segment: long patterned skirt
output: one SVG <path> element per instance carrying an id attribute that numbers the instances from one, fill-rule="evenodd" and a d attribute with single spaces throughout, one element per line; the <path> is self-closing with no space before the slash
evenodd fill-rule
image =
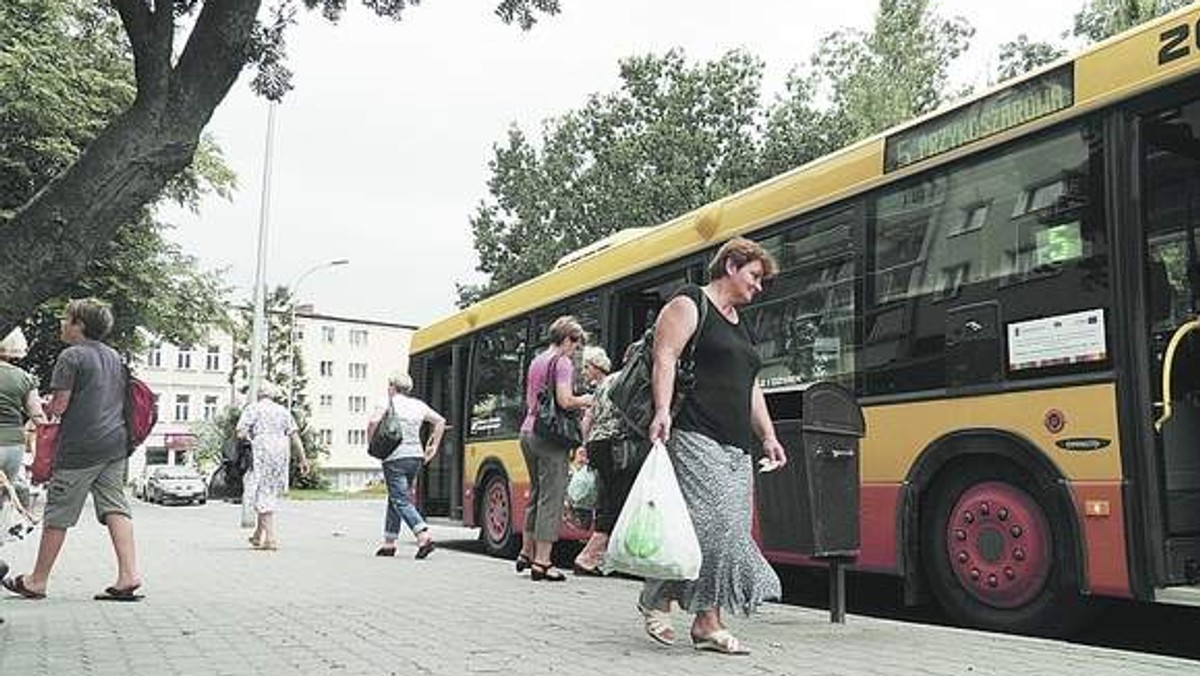
<path id="1" fill-rule="evenodd" d="M 254 438 L 252 442 L 253 461 L 251 470 L 244 476 L 243 502 L 251 505 L 257 513 L 270 513 L 276 510 L 277 500 L 287 488 L 288 482 L 290 441 L 288 437 L 279 435 L 263 435 Z"/>
<path id="2" fill-rule="evenodd" d="M 684 609 L 693 613 L 717 608 L 749 615 L 765 600 L 781 598 L 781 586 L 778 576 L 766 561 L 752 538 L 752 465 L 750 456 L 737 447 L 723 445 L 699 433 L 676 430 L 667 444 L 683 496 L 691 514 L 703 557 L 698 579 L 686 582 L 646 579 L 641 596 L 641 604 L 647 608 L 663 608 L 666 601 L 674 600 Z"/>

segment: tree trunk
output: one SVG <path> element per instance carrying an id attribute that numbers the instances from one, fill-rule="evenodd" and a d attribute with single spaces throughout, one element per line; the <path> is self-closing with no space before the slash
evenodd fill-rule
<path id="1" fill-rule="evenodd" d="M 61 293 L 80 276 L 104 245 L 111 241 L 119 226 L 135 216 L 139 209 L 156 201 L 170 179 L 189 166 L 203 129 L 252 55 L 249 45 L 260 0 L 212 0 L 206 2 L 174 67 L 170 65 L 173 2 L 157 2 L 155 11 L 139 0 L 112 0 L 122 17 L 133 48 L 139 91 L 132 107 L 112 122 L 83 152 L 77 161 L 39 191 L 9 220 L 0 226 L 0 338 L 47 299 Z"/>

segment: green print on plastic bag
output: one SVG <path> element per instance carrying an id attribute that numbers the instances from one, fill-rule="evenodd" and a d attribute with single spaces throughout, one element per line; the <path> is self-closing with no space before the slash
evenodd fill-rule
<path id="1" fill-rule="evenodd" d="M 624 546 L 627 553 L 634 558 L 645 559 L 652 557 L 661 549 L 663 542 L 663 514 L 656 504 L 651 500 L 642 505 L 632 517 L 629 524 L 624 542 Z"/>

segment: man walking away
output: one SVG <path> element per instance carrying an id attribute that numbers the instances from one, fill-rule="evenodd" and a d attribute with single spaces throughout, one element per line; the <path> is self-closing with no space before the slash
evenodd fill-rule
<path id="1" fill-rule="evenodd" d="M 33 572 L 3 580 L 4 588 L 27 599 L 44 599 L 50 573 L 65 541 L 67 530 L 77 523 L 88 494 L 92 495 L 97 519 L 108 528 L 118 566 L 116 582 L 94 597 L 98 600 L 136 601 L 143 597 L 136 593 L 142 582 L 138 572 L 130 508 L 124 492 L 128 465 L 128 434 L 125 426 L 124 413 L 127 374 L 118 352 L 101 342 L 114 325 L 111 311 L 104 302 L 90 298 L 69 301 L 61 323 L 61 339 L 69 346 L 58 356 L 51 379 L 52 397 L 46 413 L 61 417 L 53 475 L 48 485 L 43 530 Z"/>

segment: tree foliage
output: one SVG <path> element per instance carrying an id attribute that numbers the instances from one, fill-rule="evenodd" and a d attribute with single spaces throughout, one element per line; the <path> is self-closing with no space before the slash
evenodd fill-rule
<path id="1" fill-rule="evenodd" d="M 541 138 L 535 142 L 519 129 L 510 129 L 505 146 L 496 146 L 489 183 L 492 199 L 481 204 L 471 220 L 481 270 L 492 278 L 486 294 L 548 270 L 560 256 L 621 229 L 655 224 L 758 181 L 756 130 L 760 122 L 759 96 L 763 63 L 737 50 L 706 64 L 690 67 L 681 51 L 672 51 L 660 56 L 632 57 L 620 62 L 621 87 L 614 93 L 591 96 L 584 107 L 544 122 Z"/>
<path id="2" fill-rule="evenodd" d="M 1190 4 L 1193 0 L 1089 0 L 1075 17 L 1072 33 L 1093 42 L 1098 42 L 1149 20 Z"/>
<path id="3" fill-rule="evenodd" d="M 823 39 L 809 71 L 793 70 L 784 93 L 768 106 L 761 103 L 762 62 L 744 51 L 734 51 L 708 63 L 689 65 L 681 51 L 625 59 L 620 63 L 621 86 L 615 93 L 592 95 L 583 107 L 545 121 L 537 139 L 514 127 L 494 150 L 488 187 L 490 197 L 481 203 L 471 220 L 480 271 L 490 277 L 487 285 L 459 288 L 460 304 L 466 304 L 549 270 L 561 256 L 624 228 L 655 225 L 827 153 L 899 121 L 928 111 L 944 102 L 950 63 L 963 51 L 973 30 L 961 19 L 943 20 L 930 11 L 928 0 L 883 0 L 871 32 L 841 30 Z"/>
<path id="4" fill-rule="evenodd" d="M 1021 75 L 1034 69 L 1057 60 L 1066 54 L 1066 50 L 1048 42 L 1030 40 L 1027 34 L 1020 34 L 1016 39 L 1002 44 L 1000 48 L 999 63 L 997 70 L 997 81 L 1004 81 Z"/>
<path id="5" fill-rule="evenodd" d="M 0 62 L 0 181 L 0 219 L 11 214 L 74 160 L 111 117 L 130 104 L 134 95 L 133 77 L 119 23 L 90 0 L 13 0 L 0 5 L 0 39 L 6 47 Z M 104 243 L 76 280 L 38 306 L 22 323 L 31 345 L 25 364 L 47 383 L 53 361 L 62 346 L 58 339 L 60 313 L 70 297 L 99 296 L 112 304 L 117 323 L 109 342 L 128 355 L 145 347 L 138 325 L 173 342 L 193 342 L 205 329 L 206 325 L 224 316 L 224 287 L 215 274 L 201 272 L 191 258 L 165 239 L 166 226 L 155 221 L 145 207 L 118 226 L 113 239 Z M 217 146 L 205 138 L 193 164 L 165 187 L 164 196 L 184 205 L 196 205 L 205 192 L 227 193 L 235 181 Z"/>
<path id="6" fill-rule="evenodd" d="M 837 128 L 847 142 L 864 137 L 916 116 L 932 111 L 948 98 L 950 64 L 964 52 L 975 30 L 962 18 L 945 19 L 931 11 L 929 0 L 881 0 L 871 32 L 847 29 L 834 32 L 820 42 L 813 60 L 831 99 L 831 115 L 840 123 Z M 949 98 L 956 98 L 965 92 L 949 93 Z"/>
<path id="7" fill-rule="evenodd" d="M 141 210 L 161 197 L 170 183 L 193 162 L 203 129 L 245 66 L 253 63 L 257 70 L 252 87 L 269 98 L 278 99 L 291 87 L 284 38 L 301 5 L 318 10 L 334 21 L 344 12 L 347 0 L 274 0 L 267 21 L 257 21 L 261 0 L 114 0 L 89 6 L 82 0 L 7 0 L 0 4 L 0 21 L 20 27 L 24 52 L 5 48 L 5 66 L 18 59 L 23 67 L 12 67 L 4 77 L 21 78 L 24 68 L 39 62 L 60 72 L 62 78 L 93 99 L 91 87 L 118 87 L 117 96 L 99 97 L 111 103 L 90 112 L 92 125 L 77 143 L 53 148 L 66 166 L 49 172 L 49 181 L 35 174 L 25 177 L 25 185 L 33 189 L 0 216 L 0 270 L 0 336 L 29 316 L 44 302 L 67 291 L 114 239 L 120 226 L 138 219 Z M 72 59 L 38 40 L 37 32 L 47 26 L 68 26 L 67 34 L 88 36 L 91 29 L 113 35 L 118 21 L 127 41 L 105 53 L 101 64 Z M 528 28 L 539 13 L 557 13 L 559 0 L 502 0 L 495 8 L 500 19 Z M 382 16 L 398 19 L 415 0 L 363 0 L 363 4 Z M 133 77 L 117 86 L 106 80 L 88 78 L 92 67 L 123 66 Z"/>

